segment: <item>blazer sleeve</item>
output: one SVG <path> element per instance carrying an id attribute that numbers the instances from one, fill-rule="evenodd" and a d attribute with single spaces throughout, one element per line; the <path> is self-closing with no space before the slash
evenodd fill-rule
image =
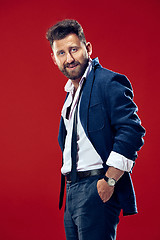
<path id="1" fill-rule="evenodd" d="M 145 133 L 145 129 L 141 126 L 141 122 L 137 114 L 138 109 L 136 105 L 133 101 L 133 92 L 132 87 L 128 79 L 123 75 L 117 74 L 107 83 L 105 91 L 106 96 L 105 97 L 107 104 L 107 109 L 109 109 L 109 112 L 111 127 L 113 131 L 113 148 L 112 150 L 134 161 L 137 157 L 137 151 L 142 147 L 143 143 L 143 137 Z"/>

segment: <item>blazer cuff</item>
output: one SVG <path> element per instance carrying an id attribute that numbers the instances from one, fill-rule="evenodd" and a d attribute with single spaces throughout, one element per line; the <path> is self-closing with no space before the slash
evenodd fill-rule
<path id="1" fill-rule="evenodd" d="M 113 151 L 112 150 L 106 162 L 107 165 L 110 166 L 114 167 L 123 171 L 130 172 L 133 166 L 134 162 L 134 161 L 129 159 L 122 155 Z"/>

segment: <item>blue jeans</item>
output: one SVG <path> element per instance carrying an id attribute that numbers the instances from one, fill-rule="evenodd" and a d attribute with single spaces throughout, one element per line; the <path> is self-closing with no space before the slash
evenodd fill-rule
<path id="1" fill-rule="evenodd" d="M 82 179 L 76 183 L 72 184 L 67 184 L 66 207 L 65 205 L 64 221 L 66 237 L 67 240 L 116 240 L 116 229 L 119 222 L 119 216 L 121 209 L 115 193 L 112 196 L 106 203 L 103 203 L 98 193 L 97 188 L 97 182 L 100 177 L 98 176 L 95 176 Z"/>

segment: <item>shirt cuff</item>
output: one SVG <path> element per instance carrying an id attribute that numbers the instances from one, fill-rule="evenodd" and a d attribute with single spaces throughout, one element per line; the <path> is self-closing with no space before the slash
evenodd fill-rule
<path id="1" fill-rule="evenodd" d="M 130 172 L 133 166 L 134 161 L 131 160 L 127 158 L 120 154 L 113 151 L 112 150 L 106 162 L 107 165 L 110 166 L 114 167 L 123 171 Z"/>

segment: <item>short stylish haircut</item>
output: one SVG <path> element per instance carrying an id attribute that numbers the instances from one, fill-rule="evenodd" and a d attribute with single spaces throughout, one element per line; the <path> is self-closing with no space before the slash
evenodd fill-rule
<path id="1" fill-rule="evenodd" d="M 82 26 L 75 20 L 71 19 L 66 19 L 61 21 L 56 23 L 56 24 L 49 28 L 46 34 L 47 41 L 48 39 L 52 48 L 53 44 L 53 42 L 56 40 L 60 40 L 66 37 L 67 35 L 72 34 L 76 34 L 80 41 L 86 44 L 86 41 Z"/>

